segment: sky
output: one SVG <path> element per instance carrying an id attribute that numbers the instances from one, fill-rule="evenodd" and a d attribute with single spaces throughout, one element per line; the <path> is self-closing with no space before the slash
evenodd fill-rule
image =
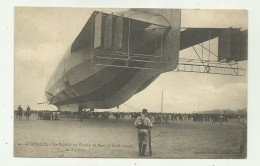
<path id="1" fill-rule="evenodd" d="M 15 19 L 14 23 L 15 27 L 14 33 L 15 51 L 15 84 L 14 107 L 17 108 L 20 104 L 24 109 L 28 104 L 33 109 L 56 109 L 56 107 L 46 104 L 40 105 L 36 103 L 47 101 L 44 94 L 45 85 L 56 66 L 65 52 L 77 36 L 94 10 L 112 12 L 123 11 L 128 9 L 103 9 L 71 8 L 49 8 L 15 7 Z M 247 107 L 247 75 L 242 77 L 176 72 L 169 72 L 163 74 L 147 88 L 143 91 L 135 95 L 124 104 L 120 106 L 120 111 L 136 111 L 134 108 L 138 110 L 145 108 L 152 112 L 161 112 L 161 95 L 163 90 L 163 112 L 181 112 L 186 113 L 190 112 L 217 109 L 242 109 Z M 247 29 L 247 10 L 182 10 L 182 27 L 206 27 L 225 28 L 230 27 Z M 191 49 L 187 49 L 180 52 L 180 57 L 187 57 L 192 58 L 196 57 L 195 52 Z M 216 39 L 211 42 L 211 48 L 213 52 L 217 53 L 217 41 Z M 240 63 L 241 67 L 247 68 L 247 61 Z M 110 110 L 115 112 L 116 108 Z"/>

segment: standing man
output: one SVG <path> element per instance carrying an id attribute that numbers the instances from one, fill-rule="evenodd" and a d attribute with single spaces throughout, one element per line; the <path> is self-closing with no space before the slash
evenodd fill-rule
<path id="1" fill-rule="evenodd" d="M 29 104 L 26 109 L 26 118 L 28 121 L 31 114 L 30 111 L 31 110 L 29 106 Z"/>
<path id="2" fill-rule="evenodd" d="M 120 117 L 120 115 L 117 111 L 117 113 L 115 113 L 116 120 L 116 124 L 117 123 Z"/>
<path id="3" fill-rule="evenodd" d="M 221 125 L 222 125 L 223 119 L 223 114 L 220 114 L 219 119 Z"/>
<path id="4" fill-rule="evenodd" d="M 38 116 L 37 120 L 39 120 L 41 116 L 41 110 L 38 111 Z"/>
<path id="5" fill-rule="evenodd" d="M 240 145 L 239 154 L 241 157 L 246 157 L 247 149 L 247 120 L 246 119 L 242 120 L 240 123 L 239 121 L 242 133 L 241 137 L 241 141 Z"/>
<path id="6" fill-rule="evenodd" d="M 139 154 L 140 156 L 144 156 L 145 154 L 146 147 L 148 138 L 148 133 L 150 129 L 153 125 L 150 120 L 147 116 L 147 111 L 148 113 L 147 109 L 143 109 L 142 112 L 143 113 L 139 116 L 137 118 L 134 124 L 135 127 L 138 128 L 138 134 L 139 150 Z"/>
<path id="7" fill-rule="evenodd" d="M 19 120 L 23 119 L 22 118 L 22 114 L 23 110 L 20 104 L 18 108 L 18 112 Z"/>
<path id="8" fill-rule="evenodd" d="M 84 106 L 80 105 L 78 107 L 78 112 L 80 119 L 81 122 L 83 122 L 83 107 Z"/>

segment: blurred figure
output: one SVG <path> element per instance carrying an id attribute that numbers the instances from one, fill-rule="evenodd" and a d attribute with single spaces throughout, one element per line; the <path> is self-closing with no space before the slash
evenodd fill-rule
<path id="1" fill-rule="evenodd" d="M 162 123 L 162 115 L 163 114 L 159 113 L 157 115 L 157 120 L 158 124 L 161 123 Z"/>
<path id="2" fill-rule="evenodd" d="M 18 108 L 18 112 L 19 120 L 23 119 L 22 118 L 22 112 L 23 110 L 20 104 Z"/>
<path id="3" fill-rule="evenodd" d="M 120 117 L 120 116 L 119 112 L 115 112 L 117 113 L 114 113 L 114 115 L 116 119 L 115 123 L 116 122 L 117 123 Z"/>
<path id="4" fill-rule="evenodd" d="M 220 124 L 222 125 L 223 120 L 223 116 L 222 113 L 219 117 Z"/>
<path id="5" fill-rule="evenodd" d="M 167 120 L 166 120 L 168 124 L 171 124 L 171 115 L 169 113 L 167 116 Z"/>
<path id="6" fill-rule="evenodd" d="M 155 123 L 158 124 L 159 122 L 158 114 L 156 112 L 155 117 Z"/>
<path id="7" fill-rule="evenodd" d="M 60 118 L 60 111 L 59 111 L 55 114 L 57 114 L 57 120 L 61 119 Z"/>
<path id="8" fill-rule="evenodd" d="M 166 115 L 164 114 L 162 114 L 162 123 L 167 123 L 166 120 Z"/>
<path id="9" fill-rule="evenodd" d="M 25 116 L 26 116 L 26 120 L 29 120 L 29 118 L 31 114 L 29 104 L 26 109 Z"/>
<path id="10" fill-rule="evenodd" d="M 242 133 L 241 136 L 241 140 L 239 152 L 240 156 L 241 154 L 242 156 L 244 151 L 246 154 L 247 149 L 246 151 L 247 147 L 247 123 L 246 119 L 244 119 L 239 121 Z"/>
<path id="11" fill-rule="evenodd" d="M 241 119 L 241 117 L 239 116 L 237 116 L 237 122 L 240 123 Z"/>
<path id="12" fill-rule="evenodd" d="M 57 112 L 53 112 L 53 119 L 56 120 L 57 120 Z"/>
<path id="13" fill-rule="evenodd" d="M 36 120 L 42 120 L 42 117 L 43 113 L 41 109 L 38 113 L 38 119 Z"/>

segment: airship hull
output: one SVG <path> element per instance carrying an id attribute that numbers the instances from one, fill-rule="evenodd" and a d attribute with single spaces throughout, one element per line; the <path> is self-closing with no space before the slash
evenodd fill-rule
<path id="1" fill-rule="evenodd" d="M 74 103 L 80 104 L 87 108 L 99 108 L 99 109 L 115 107 L 126 101 L 130 98 L 136 93 L 142 90 L 155 80 L 159 76 L 161 72 L 154 70 L 146 70 L 122 68 L 119 68 L 107 66 L 98 66 L 92 63 L 91 52 L 87 51 L 74 52 L 75 53 L 64 56 L 60 63 L 57 67 L 55 74 L 51 78 L 46 89 L 46 96 L 50 102 L 58 107 L 65 105 L 76 104 Z"/>
<path id="2" fill-rule="evenodd" d="M 104 14 L 101 12 L 94 12 L 76 39 L 61 60 L 46 86 L 45 92 L 48 102 L 62 109 L 80 105 L 84 108 L 109 109 L 120 105 L 129 99 L 135 94 L 141 91 L 151 84 L 163 72 L 171 71 L 176 68 L 179 52 L 179 42 L 171 42 L 174 41 L 179 41 L 180 35 L 180 10 L 163 10 L 163 12 L 152 9 L 152 12 L 146 11 L 131 11 L 123 12 L 122 15 Z M 175 16 L 173 20 L 172 16 Z"/>

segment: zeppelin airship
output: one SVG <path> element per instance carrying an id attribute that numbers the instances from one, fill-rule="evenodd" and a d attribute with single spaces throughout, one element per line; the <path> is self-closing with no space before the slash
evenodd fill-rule
<path id="1" fill-rule="evenodd" d="M 44 92 L 49 103 L 56 106 L 61 109 L 72 106 L 81 106 L 82 108 L 101 109 L 109 109 L 120 105 L 125 102 L 133 96 L 143 90 L 159 77 L 161 73 L 168 72 L 176 69 L 179 62 L 179 51 L 209 40 L 218 37 L 218 55 L 218 60 L 235 61 L 247 60 L 247 31 L 243 31 L 237 28 L 188 28 L 182 29 L 181 24 L 181 9 L 130 9 L 130 10 L 118 13 L 109 13 L 98 11 L 94 11 L 59 63 L 47 84 Z"/>

